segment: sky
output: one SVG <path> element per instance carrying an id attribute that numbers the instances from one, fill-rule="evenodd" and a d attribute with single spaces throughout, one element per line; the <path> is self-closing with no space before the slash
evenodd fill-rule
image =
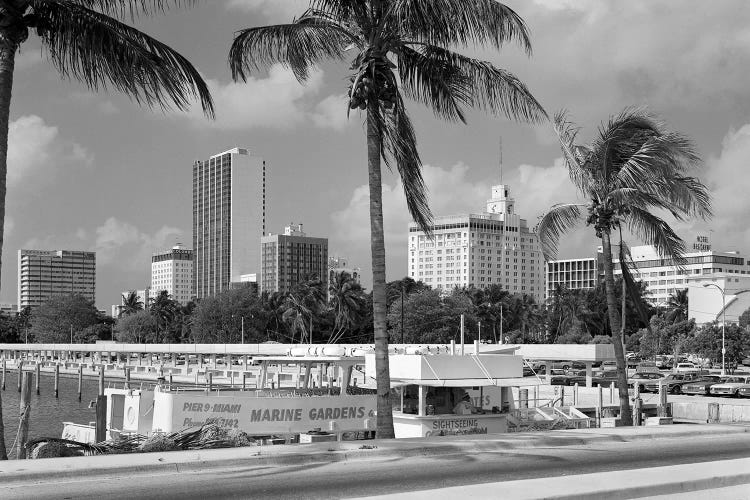
<path id="1" fill-rule="evenodd" d="M 344 100 L 349 64 L 322 64 L 303 87 L 280 65 L 253 75 L 247 83 L 232 83 L 226 60 L 234 32 L 242 28 L 287 22 L 307 5 L 301 0 L 210 0 L 194 8 L 134 21 L 135 26 L 180 51 L 198 68 L 210 86 L 217 106 L 216 121 L 208 121 L 196 107 L 186 112 L 147 110 L 112 90 L 91 91 L 80 83 L 60 78 L 32 33 L 17 57 L 9 137 L 8 188 L 0 302 L 16 303 L 18 248 L 88 250 L 97 251 L 97 306 L 108 311 L 123 290 L 140 289 L 150 282 L 150 255 L 182 242 L 191 246 L 191 177 L 193 162 L 237 146 L 247 148 L 267 161 L 267 231 L 281 232 L 287 223 L 304 223 L 308 236 L 329 237 L 329 254 L 343 256 L 362 269 L 366 288 L 371 284 L 366 153 L 362 114 L 354 113 L 347 119 Z M 533 55 L 529 58 L 514 44 L 497 50 L 461 49 L 464 53 L 487 60 L 519 76 L 550 114 L 564 108 L 581 128 L 581 141 L 589 141 L 601 123 L 627 106 L 646 106 L 670 127 L 692 138 L 705 162 L 697 173 L 713 194 L 714 219 L 674 225 L 686 240 L 709 230 L 715 250 L 750 250 L 750 177 L 747 173 L 750 145 L 750 4 L 744 0 L 713 2 L 689 0 L 507 0 L 531 28 Z M 468 125 L 444 123 L 417 102 L 408 108 L 415 126 L 433 213 L 443 215 L 482 211 L 492 185 L 499 183 L 499 140 L 502 136 L 504 180 L 516 195 L 516 211 L 532 225 L 551 204 L 576 200 L 550 124 L 528 125 L 480 112 L 468 112 Z M 385 171 L 383 188 L 388 280 L 405 276 L 408 213 L 398 177 Z M 591 256 L 597 244 L 590 230 L 581 229 L 562 240 L 559 258 Z"/>

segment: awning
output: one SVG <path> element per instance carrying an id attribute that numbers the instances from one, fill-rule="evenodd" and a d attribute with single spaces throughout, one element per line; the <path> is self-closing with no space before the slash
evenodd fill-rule
<path id="1" fill-rule="evenodd" d="M 407 385 L 420 385 L 434 387 L 469 387 L 486 386 L 509 387 L 536 386 L 545 383 L 534 377 L 527 377 L 523 378 L 520 377 L 516 378 L 490 379 L 487 378 L 467 379 L 430 380 L 420 379 L 391 379 L 391 386 L 395 387 Z"/>

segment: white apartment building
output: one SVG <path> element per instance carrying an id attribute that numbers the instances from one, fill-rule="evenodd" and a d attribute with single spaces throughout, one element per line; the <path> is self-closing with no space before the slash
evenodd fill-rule
<path id="1" fill-rule="evenodd" d="M 680 269 L 672 260 L 661 257 L 653 246 L 637 246 L 630 249 L 632 260 L 629 267 L 635 279 L 646 283 L 649 294 L 646 299 L 655 305 L 664 305 L 668 300 L 669 296 L 682 289 L 688 288 L 689 280 L 693 281 L 697 278 L 712 280 L 716 277 L 725 275 L 729 278 L 737 277 L 750 274 L 750 268 L 738 251 L 721 252 L 712 250 L 706 236 L 698 236 L 693 246 L 694 250 L 685 254 L 686 264 Z M 615 276 L 621 275 L 619 259 L 615 259 Z"/>
<path id="2" fill-rule="evenodd" d="M 95 298 L 96 278 L 96 252 L 61 250 L 32 250 L 20 249 L 18 253 L 18 307 L 21 311 L 24 307 L 40 305 L 52 297 L 73 294 L 78 294 L 93 302 Z"/>
<path id="3" fill-rule="evenodd" d="M 184 249 L 181 244 L 177 244 L 171 250 L 153 255 L 151 267 L 151 282 L 150 293 L 152 297 L 158 296 L 160 292 L 166 291 L 172 299 L 185 306 L 193 297 L 192 289 L 193 277 L 193 251 L 189 249 Z"/>
<path id="4" fill-rule="evenodd" d="M 582 258 L 580 259 L 570 259 L 554 260 L 546 262 L 546 299 L 550 299 L 554 293 L 558 286 L 571 290 L 582 289 L 592 289 L 596 287 L 599 278 L 598 273 L 597 258 Z"/>
<path id="5" fill-rule="evenodd" d="M 487 200 L 485 213 L 436 217 L 432 225 L 433 237 L 428 236 L 412 221 L 409 226 L 408 247 L 408 276 L 446 293 L 457 287 L 471 287 L 484 288 L 497 283 L 510 292 L 531 295 L 540 303 L 545 299 L 545 276 L 544 261 L 537 235 L 528 228 L 527 221 L 515 213 L 515 201 L 510 195 L 510 187 L 502 184 L 492 187 L 492 198 Z"/>
<path id="6" fill-rule="evenodd" d="M 701 274 L 687 278 L 688 300 L 688 318 L 695 319 L 696 324 L 700 325 L 714 321 L 722 322 L 726 320 L 726 324 L 737 323 L 741 314 L 750 308 L 750 273 L 739 276 L 735 273 L 720 273 L 706 276 Z"/>

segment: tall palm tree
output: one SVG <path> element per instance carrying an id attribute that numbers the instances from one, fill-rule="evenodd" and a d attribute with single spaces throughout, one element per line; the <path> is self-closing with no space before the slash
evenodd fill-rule
<path id="1" fill-rule="evenodd" d="M 586 224 L 595 228 L 596 236 L 602 240 L 607 307 L 618 372 L 621 418 L 628 425 L 631 421 L 624 348 L 619 332 L 621 326 L 615 289 L 611 234 L 625 224 L 637 237 L 656 248 L 659 254 L 679 265 L 684 263 L 685 244 L 667 222 L 652 212 L 669 212 L 678 220 L 697 216 L 705 219 L 711 215 L 710 198 L 704 185 L 697 179 L 688 175 L 700 160 L 690 140 L 679 133 L 667 131 L 666 127 L 643 109 L 628 108 L 601 126 L 593 142 L 586 147 L 575 144 L 577 131 L 562 112 L 555 117 L 555 126 L 571 180 L 587 203 L 554 205 L 540 220 L 538 231 L 543 252 L 548 259 L 556 255 L 558 238 L 583 218 L 583 210 L 587 211 Z M 620 259 L 623 276 L 632 291 L 635 286 L 624 259 Z"/>
<path id="2" fill-rule="evenodd" d="M 365 312 L 366 298 L 363 290 L 360 284 L 347 272 L 341 272 L 335 274 L 329 286 L 329 308 L 334 312 L 334 330 L 328 342 L 334 343 L 338 342 L 345 334 L 348 330 L 358 323 Z"/>
<path id="3" fill-rule="evenodd" d="M 155 298 L 151 299 L 149 306 L 149 310 L 156 320 L 157 329 L 155 343 L 166 342 L 169 332 L 170 327 L 177 317 L 180 312 L 180 308 L 179 303 L 172 299 L 166 290 L 162 290 Z"/>
<path id="4" fill-rule="evenodd" d="M 688 290 L 686 287 L 685 289 L 677 290 L 669 296 L 666 306 L 667 312 L 666 319 L 672 324 L 688 320 Z"/>
<path id="5" fill-rule="evenodd" d="M 122 304 L 119 311 L 118 317 L 122 317 L 124 315 L 129 315 L 144 309 L 144 303 L 140 296 L 138 295 L 136 291 L 130 291 L 122 295 Z"/>
<path id="6" fill-rule="evenodd" d="M 516 41 L 530 54 L 531 46 L 525 23 L 512 9 L 493 0 L 310 0 L 309 9 L 289 24 L 244 29 L 237 33 L 228 56 L 234 80 L 245 80 L 250 72 L 278 62 L 290 67 L 300 82 L 305 82 L 313 66 L 326 59 L 344 60 L 350 54 L 349 108 L 365 111 L 366 126 L 373 280 L 373 309 L 377 388 L 377 431 L 380 438 L 393 437 L 386 315 L 386 276 L 382 200 L 381 159 L 399 172 L 411 216 L 426 233 L 431 234 L 431 215 L 428 205 L 414 129 L 405 108 L 403 96 L 422 102 L 432 108 L 436 115 L 449 121 L 464 121 L 464 107 L 477 107 L 514 118 L 537 122 L 547 117 L 545 112 L 523 83 L 510 73 L 491 64 L 462 55 L 452 50 L 470 45 L 500 47 L 507 42 Z"/>

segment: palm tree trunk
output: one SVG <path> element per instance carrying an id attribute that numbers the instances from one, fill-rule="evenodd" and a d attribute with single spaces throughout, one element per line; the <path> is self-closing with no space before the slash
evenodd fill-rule
<path id="1" fill-rule="evenodd" d="M 386 321 L 386 277 L 382 198 L 381 161 L 381 137 L 375 122 L 375 105 L 371 103 L 368 107 L 367 130 L 368 166 L 370 205 L 371 245 L 371 253 L 373 280 L 373 310 L 377 395 L 377 438 L 395 438 L 390 397 L 390 383 L 388 341 Z"/>
<path id="2" fill-rule="evenodd" d="M 618 389 L 620 401 L 620 408 L 621 412 L 620 417 L 623 425 L 629 426 L 632 425 L 632 417 L 631 413 L 627 380 L 627 368 L 625 362 L 624 349 L 620 333 L 620 321 L 615 293 L 613 266 L 610 236 L 608 232 L 602 232 L 602 239 L 604 259 L 605 288 L 612 343 L 614 347 L 618 379 Z"/>
<path id="3" fill-rule="evenodd" d="M 4 39 L 0 45 L 0 269 L 2 260 L 2 250 L 4 239 L 5 202 L 6 200 L 7 160 L 10 106 L 12 90 L 15 59 L 17 45 L 8 37 L 3 37 Z M 7 460 L 6 447 L 4 437 L 4 427 L 2 417 L 2 403 L 0 399 L 0 460 Z"/>

